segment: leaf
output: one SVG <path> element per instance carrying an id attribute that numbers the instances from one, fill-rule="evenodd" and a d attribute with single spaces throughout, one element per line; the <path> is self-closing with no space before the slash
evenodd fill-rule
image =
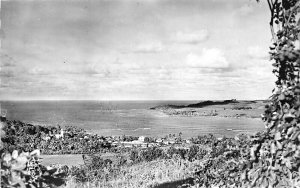
<path id="1" fill-rule="evenodd" d="M 295 128 L 291 127 L 287 130 L 287 134 L 288 136 L 292 134 L 294 129 Z"/>
<path id="2" fill-rule="evenodd" d="M 281 101 L 285 99 L 285 95 L 284 94 L 280 94 L 278 97 L 278 101 L 279 100 Z"/>
<path id="3" fill-rule="evenodd" d="M 285 117 L 284 117 L 287 122 L 291 122 L 295 117 L 295 115 L 288 113 L 290 114 L 286 114 Z"/>
<path id="4" fill-rule="evenodd" d="M 275 135 L 274 139 L 278 141 L 279 140 L 281 140 L 282 136 L 281 138 L 281 133 L 279 132 L 278 131 Z"/>
<path id="5" fill-rule="evenodd" d="M 18 157 L 18 151 L 16 150 L 15 149 L 12 153 L 12 158 L 15 159 Z"/>
<path id="6" fill-rule="evenodd" d="M 244 180 L 246 180 L 247 177 L 246 172 L 245 170 L 241 175 L 241 179 Z"/>
<path id="7" fill-rule="evenodd" d="M 22 152 L 19 156 L 23 157 L 23 156 L 28 158 L 29 156 L 29 152 Z"/>
<path id="8" fill-rule="evenodd" d="M 255 186 L 257 181 L 259 177 L 258 174 L 255 174 L 255 176 L 251 183 L 251 186 L 254 187 Z"/>
<path id="9" fill-rule="evenodd" d="M 6 153 L 3 158 L 3 161 L 7 163 L 8 164 L 12 159 L 12 157 L 10 153 Z"/>
<path id="10" fill-rule="evenodd" d="M 40 150 L 37 149 L 33 151 L 29 154 L 32 156 L 34 155 L 39 157 L 40 155 Z"/>
<path id="11" fill-rule="evenodd" d="M 291 161 L 290 160 L 286 160 L 286 163 L 285 163 L 288 169 L 292 169 Z"/>
<path id="12" fill-rule="evenodd" d="M 282 148 L 282 144 L 280 142 L 276 141 L 277 148 L 281 150 Z"/>
<path id="13" fill-rule="evenodd" d="M 55 168 L 54 168 L 47 170 L 47 171 L 50 175 L 55 173 L 56 171 L 57 173 L 57 169 Z"/>
<path id="14" fill-rule="evenodd" d="M 15 187 L 26 188 L 26 185 L 25 184 L 17 172 L 10 172 L 12 173 L 11 176 L 12 177 L 11 180 L 11 184 L 14 185 L 19 185 Z"/>
<path id="15" fill-rule="evenodd" d="M 299 138 L 297 137 L 300 135 L 300 131 L 298 130 L 296 133 L 295 131 L 291 138 L 292 141 L 293 139 L 293 141 Z"/>
<path id="16" fill-rule="evenodd" d="M 271 154 L 275 154 L 277 150 L 275 143 L 273 142 L 271 145 Z"/>
<path id="17" fill-rule="evenodd" d="M 21 171 L 25 169 L 26 168 L 27 158 L 24 156 L 20 156 L 22 157 L 18 157 L 17 160 L 12 163 L 11 168 L 12 170 Z"/>

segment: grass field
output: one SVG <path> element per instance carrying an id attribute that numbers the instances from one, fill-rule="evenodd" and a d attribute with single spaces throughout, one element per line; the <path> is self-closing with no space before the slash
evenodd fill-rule
<path id="1" fill-rule="evenodd" d="M 169 160 L 158 160 L 149 162 L 145 162 L 141 163 L 128 167 L 122 167 L 118 175 L 109 179 L 109 181 L 93 183 L 88 183 L 80 184 L 71 179 L 67 183 L 66 188 L 89 188 L 96 187 L 103 188 L 101 187 L 112 188 L 135 188 L 154 187 L 158 188 L 163 187 L 177 187 L 177 185 L 181 185 L 187 182 L 192 182 L 193 173 L 195 169 L 199 163 L 199 161 L 190 162 L 186 160 L 176 159 L 171 159 Z"/>
<path id="2" fill-rule="evenodd" d="M 58 164 L 70 166 L 76 166 L 85 164 L 83 162 L 82 155 L 80 154 L 69 154 L 67 155 L 41 155 L 42 160 L 41 160 L 43 165 L 47 166 L 48 165 L 54 164 Z"/>
<path id="3" fill-rule="evenodd" d="M 84 163 L 82 156 L 82 154 L 67 154 L 63 155 L 41 155 L 42 160 L 41 160 L 43 165 L 48 166 L 46 165 L 57 164 L 71 166 L 76 166 L 83 165 Z M 109 159 L 114 160 L 114 159 L 116 156 L 116 154 L 112 153 L 105 153 L 100 155 L 103 157 L 101 158 L 105 159 Z"/>

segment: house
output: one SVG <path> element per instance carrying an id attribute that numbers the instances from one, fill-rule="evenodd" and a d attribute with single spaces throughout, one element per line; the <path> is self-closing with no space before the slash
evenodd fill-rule
<path id="1" fill-rule="evenodd" d="M 176 140 L 174 139 L 169 139 L 169 144 L 175 144 L 176 142 Z"/>
<path id="2" fill-rule="evenodd" d="M 63 138 L 64 134 L 64 132 L 62 128 L 60 131 L 60 134 L 56 134 L 54 135 L 56 139 Z"/>
<path id="3" fill-rule="evenodd" d="M 145 137 L 144 136 L 140 136 L 138 139 L 139 142 L 144 142 L 145 141 Z"/>

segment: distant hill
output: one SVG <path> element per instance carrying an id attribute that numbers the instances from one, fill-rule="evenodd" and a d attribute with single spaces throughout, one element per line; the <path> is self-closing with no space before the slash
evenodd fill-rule
<path id="1" fill-rule="evenodd" d="M 209 100 L 201 102 L 195 104 L 183 105 L 171 105 L 171 104 L 156 106 L 157 107 L 152 107 L 149 109 L 156 110 L 161 109 L 159 110 L 168 109 L 173 109 L 190 108 L 202 108 L 207 106 L 218 105 L 223 105 L 235 103 L 240 103 L 235 99 L 231 99 L 233 100 L 216 101 L 211 101 Z"/>

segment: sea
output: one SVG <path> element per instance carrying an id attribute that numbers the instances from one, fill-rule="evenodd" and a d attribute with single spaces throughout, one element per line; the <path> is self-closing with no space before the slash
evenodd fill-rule
<path id="1" fill-rule="evenodd" d="M 36 125 L 53 126 L 60 125 L 61 127 L 70 126 L 76 126 L 84 129 L 88 132 L 105 136 L 119 136 L 123 135 L 161 137 L 171 134 L 177 135 L 181 132 L 183 138 L 188 138 L 211 133 L 218 137 L 226 136 L 227 137 L 233 137 L 240 133 L 252 134 L 256 132 L 264 129 L 264 125 L 261 119 L 245 118 L 205 117 L 187 117 L 169 116 L 160 111 L 149 109 L 152 107 L 169 104 L 183 105 L 201 102 L 199 101 L 0 101 L 1 105 L 1 110 L 6 112 L 7 119 L 12 120 L 17 120 Z"/>

